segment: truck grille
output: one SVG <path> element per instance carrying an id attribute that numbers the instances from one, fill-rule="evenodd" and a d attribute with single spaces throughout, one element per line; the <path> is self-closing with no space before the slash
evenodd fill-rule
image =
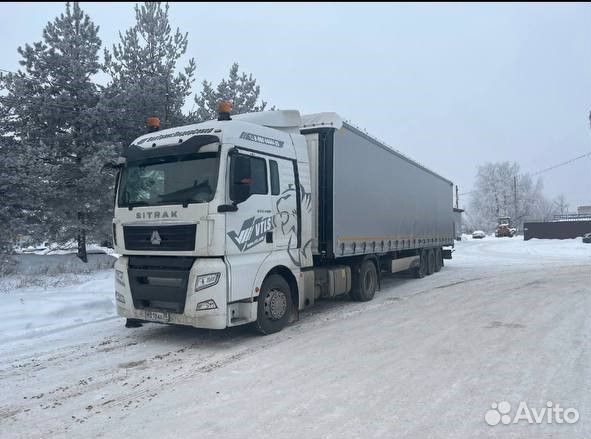
<path id="1" fill-rule="evenodd" d="M 123 226 L 125 246 L 127 250 L 177 251 L 191 251 L 195 249 L 196 224 L 190 224 L 188 225 L 150 226 Z"/>
<path id="2" fill-rule="evenodd" d="M 132 298 L 135 309 L 162 310 L 183 314 L 185 306 L 190 270 L 195 258 L 187 257 L 176 257 L 166 256 L 162 257 L 146 256 L 130 256 L 128 270 Z"/>

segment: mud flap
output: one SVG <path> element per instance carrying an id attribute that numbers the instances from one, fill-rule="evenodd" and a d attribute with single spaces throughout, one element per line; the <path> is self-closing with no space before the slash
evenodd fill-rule
<path id="1" fill-rule="evenodd" d="M 452 259 L 452 252 L 455 250 L 451 249 L 443 249 L 442 251 L 442 255 L 443 259 Z"/>

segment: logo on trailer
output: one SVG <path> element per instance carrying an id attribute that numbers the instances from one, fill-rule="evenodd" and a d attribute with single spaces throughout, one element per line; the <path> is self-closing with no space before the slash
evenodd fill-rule
<path id="1" fill-rule="evenodd" d="M 152 232 L 151 239 L 151 243 L 154 245 L 160 245 L 162 239 L 161 238 L 157 230 L 155 230 Z"/>
<path id="2" fill-rule="evenodd" d="M 258 218 L 252 217 L 244 221 L 239 232 L 231 231 L 227 234 L 232 240 L 241 252 L 247 251 L 263 241 L 265 233 L 273 230 L 273 216 L 268 217 L 262 217 Z"/>

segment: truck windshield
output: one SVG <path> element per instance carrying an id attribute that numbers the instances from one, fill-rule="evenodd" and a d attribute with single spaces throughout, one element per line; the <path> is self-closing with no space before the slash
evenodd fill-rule
<path id="1" fill-rule="evenodd" d="M 181 156 L 160 157 L 138 162 L 132 162 L 123 168 L 118 193 L 118 207 L 124 207 L 198 203 L 208 202 L 213 199 L 217 184 L 219 161 L 219 154 L 215 152 L 199 153 Z"/>

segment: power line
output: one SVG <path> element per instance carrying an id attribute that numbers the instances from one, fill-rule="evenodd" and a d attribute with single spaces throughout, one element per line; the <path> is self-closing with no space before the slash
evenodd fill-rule
<path id="1" fill-rule="evenodd" d="M 582 158 L 589 156 L 591 156 L 591 152 L 589 152 L 564 162 L 549 167 L 533 173 L 530 175 L 537 175 L 557 168 L 571 163 Z"/>
<path id="2" fill-rule="evenodd" d="M 589 157 L 591 157 L 591 152 L 587 152 L 589 153 L 586 153 L 571 159 L 543 169 L 530 174 L 532 176 L 538 175 L 568 164 L 572 163 L 582 158 Z M 469 195 L 478 191 L 475 190 L 459 194 L 459 196 Z"/>

